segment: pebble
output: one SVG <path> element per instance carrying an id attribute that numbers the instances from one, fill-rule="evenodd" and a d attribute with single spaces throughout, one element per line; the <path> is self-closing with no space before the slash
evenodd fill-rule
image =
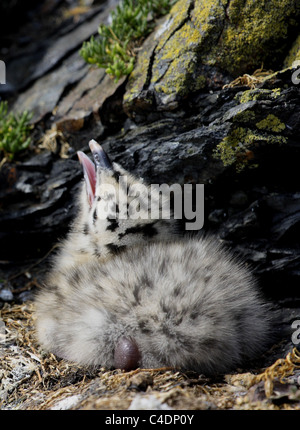
<path id="1" fill-rule="evenodd" d="M 3 322 L 2 318 L 0 318 L 0 337 L 3 336 L 5 336 L 6 332 L 4 320 Z"/>
<path id="2" fill-rule="evenodd" d="M 13 294 L 9 288 L 5 287 L 3 287 L 0 291 L 0 300 L 7 302 L 11 302 L 14 298 Z"/>

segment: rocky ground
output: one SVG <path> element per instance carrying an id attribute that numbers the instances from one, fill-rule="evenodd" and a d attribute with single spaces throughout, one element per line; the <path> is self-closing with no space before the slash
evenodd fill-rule
<path id="1" fill-rule="evenodd" d="M 140 49 L 135 70 L 129 78 L 122 78 L 117 84 L 101 69 L 89 67 L 78 54 L 82 42 L 97 32 L 99 22 L 105 22 L 115 2 L 103 2 L 79 8 L 77 2 L 47 1 L 31 12 L 30 19 L 20 25 L 17 33 L 2 35 L 2 55 L 7 65 L 7 85 L 0 86 L 2 97 L 7 98 L 15 111 L 33 111 L 33 142 L 30 149 L 16 158 L 14 163 L 2 163 L 0 191 L 0 279 L 1 405 L 2 409 L 244 409 L 300 409 L 299 355 L 292 340 L 292 323 L 300 319 L 300 227 L 299 146 L 300 114 L 299 81 L 295 80 L 296 66 L 292 67 L 291 53 L 296 52 L 295 43 L 299 29 L 289 15 L 297 2 L 288 2 L 284 43 L 280 28 L 275 38 L 266 31 L 263 47 L 273 50 L 274 56 L 267 55 L 252 42 L 249 63 L 237 62 L 234 71 L 227 57 L 231 21 L 235 26 L 237 34 L 240 24 L 234 7 L 237 2 L 228 2 L 226 10 L 213 3 L 209 14 L 197 15 L 199 2 L 178 2 L 175 11 L 162 20 Z M 41 283 L 59 239 L 64 236 L 76 211 L 75 199 L 82 176 L 76 153 L 79 149 L 88 152 L 88 141 L 92 138 L 98 140 L 111 157 L 132 172 L 154 183 L 205 184 L 205 213 L 204 230 L 215 234 L 252 267 L 265 295 L 282 308 L 282 329 L 289 331 L 284 340 L 271 350 L 258 365 L 216 381 L 197 375 L 169 369 L 138 370 L 134 372 L 108 371 L 104 369 L 84 369 L 41 351 L 34 337 L 33 295 Z M 202 37 L 189 45 L 186 31 L 195 28 L 195 23 L 203 26 Z M 179 53 L 174 48 L 183 36 L 188 47 Z M 217 61 L 214 47 L 217 43 L 227 54 Z M 245 3 L 245 17 L 258 16 Z M 272 29 L 277 18 L 271 14 L 267 21 Z M 246 28 L 254 36 L 255 27 Z M 214 156 L 218 147 L 222 158 Z M 176 65 L 175 59 L 182 58 L 182 63 Z M 240 45 L 236 42 L 234 54 Z"/>

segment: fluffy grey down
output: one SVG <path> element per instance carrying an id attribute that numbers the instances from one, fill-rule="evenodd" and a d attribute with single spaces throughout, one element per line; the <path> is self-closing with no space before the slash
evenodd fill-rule
<path id="1" fill-rule="evenodd" d="M 170 366 L 183 369 L 194 370 L 208 375 L 228 372 L 261 354 L 269 344 L 271 329 L 271 308 L 261 297 L 254 278 L 244 264 L 232 257 L 228 251 L 224 250 L 215 238 L 186 238 L 177 236 L 171 224 L 164 220 L 115 220 L 99 217 L 103 202 L 110 196 L 100 195 L 99 184 L 108 181 L 117 186 L 119 174 L 125 172 L 116 162 L 105 168 L 96 163 L 96 190 L 89 207 L 85 184 L 79 200 L 79 214 L 53 263 L 53 268 L 36 299 L 38 339 L 43 348 L 65 359 L 86 365 L 99 365 L 109 368 L 118 366 L 127 369 L 137 367 L 148 368 Z M 132 363 L 122 358 L 124 343 L 128 349 Z M 91 147 L 95 153 L 101 147 L 95 143 Z"/>

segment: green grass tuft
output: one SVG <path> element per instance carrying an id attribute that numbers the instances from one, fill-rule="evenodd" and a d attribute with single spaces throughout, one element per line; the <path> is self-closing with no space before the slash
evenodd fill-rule
<path id="1" fill-rule="evenodd" d="M 80 54 L 87 63 L 94 64 L 101 68 L 105 69 L 106 73 L 114 77 L 116 82 L 123 76 L 131 73 L 134 67 L 136 53 L 136 49 L 144 38 L 153 30 L 155 23 L 155 19 L 168 13 L 177 0 L 123 0 L 111 14 L 112 19 L 110 27 L 101 23 L 98 30 L 99 36 L 96 38 L 92 36 L 90 40 L 83 43 Z"/>
<path id="2" fill-rule="evenodd" d="M 16 153 L 22 150 L 27 149 L 30 144 L 31 140 L 29 136 L 32 127 L 30 124 L 30 120 L 32 116 L 29 112 L 25 111 L 21 114 L 14 115 L 13 113 L 8 113 L 8 105 L 6 101 L 0 101 L 0 151 L 4 152 L 4 157 L 11 161 L 14 157 Z"/>

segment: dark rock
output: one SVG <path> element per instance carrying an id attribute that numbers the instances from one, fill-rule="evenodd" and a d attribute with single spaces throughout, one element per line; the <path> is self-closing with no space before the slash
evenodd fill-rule
<path id="1" fill-rule="evenodd" d="M 23 258 L 31 253 L 35 255 L 48 248 L 52 241 L 54 231 L 58 236 L 65 231 L 74 214 L 75 204 L 72 194 L 76 189 L 75 185 L 81 178 L 81 169 L 79 163 L 70 159 L 57 159 L 42 154 L 35 156 L 29 161 L 16 165 L 17 177 L 16 181 L 11 189 L 2 190 L 4 196 L 0 216 L 0 234 L 2 246 L 0 253 L 0 259 L 14 259 Z M 41 167 L 36 163 L 38 158 L 44 161 Z"/>
<path id="2" fill-rule="evenodd" d="M 263 211 L 258 201 L 256 201 L 249 206 L 249 208 L 242 212 L 239 212 L 231 217 L 226 221 L 225 221 L 220 229 L 219 234 L 222 239 L 231 240 L 241 240 L 257 236 L 258 232 L 262 228 L 262 224 L 261 215 L 263 216 Z"/>
<path id="3" fill-rule="evenodd" d="M 284 244 L 295 245 L 299 243 L 300 231 L 300 193 L 297 192 L 292 194 L 272 194 L 267 197 L 266 201 L 270 209 L 272 209 L 274 214 L 272 222 L 271 233 L 277 243 Z"/>
<path id="4" fill-rule="evenodd" d="M 27 87 L 39 78 L 45 75 L 52 70 L 76 50 L 79 50 L 84 40 L 88 39 L 91 35 L 96 34 L 99 24 L 107 19 L 110 9 L 108 8 L 98 7 L 96 10 L 92 10 L 79 22 L 73 21 L 73 26 L 66 31 L 65 27 L 64 32 L 58 31 L 54 32 L 43 39 L 38 39 L 33 45 L 31 49 L 21 53 L 18 56 L 7 58 L 7 73 L 10 83 L 19 90 L 25 89 Z M 74 75 L 75 71 L 69 63 L 69 73 Z M 59 76 L 55 74 L 57 80 Z M 54 85 L 55 79 L 52 82 Z"/>
<path id="5" fill-rule="evenodd" d="M 237 190 L 237 191 L 233 193 L 229 202 L 229 204 L 235 207 L 243 207 L 247 204 L 248 200 L 248 198 L 245 192 L 241 190 Z"/>
<path id="6" fill-rule="evenodd" d="M 14 26 L 18 26 L 23 23 L 29 19 L 29 13 L 31 9 L 35 7 L 38 2 L 37 0 L 30 0 L 25 3 L 20 0 L 8 1 L 3 0 L 0 5 L 0 33 L 2 34 L 8 31 Z"/>
<path id="7" fill-rule="evenodd" d="M 209 221 L 214 224 L 220 224 L 227 218 L 227 214 L 225 210 L 223 209 L 214 209 L 209 213 L 208 218 Z"/>
<path id="8" fill-rule="evenodd" d="M 270 394 L 269 392 L 267 397 L 266 393 L 264 381 L 259 382 L 250 388 L 247 395 L 251 403 L 252 402 L 260 402 L 268 400 L 276 405 L 280 405 L 286 403 L 300 402 L 300 391 L 297 387 L 297 383 L 287 383 L 287 381 L 281 382 L 279 378 L 275 378 L 272 382 L 272 389 Z"/>
<path id="9" fill-rule="evenodd" d="M 59 68 L 50 73 L 43 76 L 30 87 L 20 95 L 12 108 L 16 112 L 22 112 L 25 110 L 33 112 L 32 123 L 36 123 L 42 119 L 47 115 L 51 114 L 61 97 L 66 87 L 72 85 L 80 80 L 87 72 L 88 68 L 83 59 L 78 56 L 77 52 L 65 60 Z M 52 91 L 48 91 L 50 87 Z"/>
<path id="10" fill-rule="evenodd" d="M 27 169 L 32 171 L 36 170 L 41 171 L 48 171 L 52 164 L 53 160 L 53 154 L 49 151 L 45 151 L 40 153 L 26 161 L 25 161 L 21 164 L 22 170 L 27 170 Z"/>
<path id="11" fill-rule="evenodd" d="M 27 301 L 33 301 L 34 299 L 34 295 L 33 291 L 27 290 L 29 291 L 24 291 L 18 294 L 16 298 L 16 301 L 19 303 L 23 303 Z"/>

